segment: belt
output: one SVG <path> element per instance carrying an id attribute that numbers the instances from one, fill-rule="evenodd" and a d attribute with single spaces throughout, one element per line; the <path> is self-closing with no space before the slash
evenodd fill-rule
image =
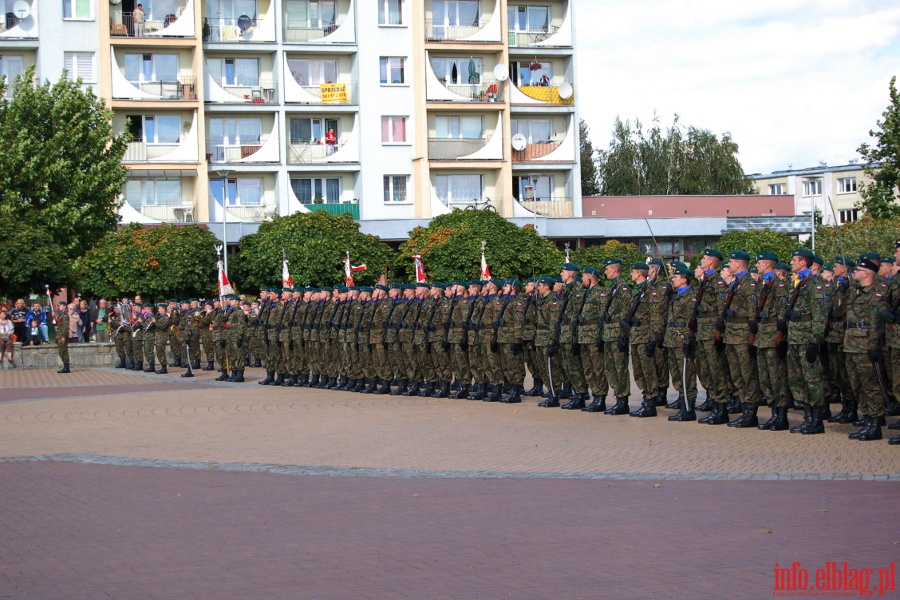
<path id="1" fill-rule="evenodd" d="M 870 324 L 866 322 L 858 322 L 854 323 L 847 323 L 846 325 L 847 329 L 867 330 L 871 328 Z"/>
<path id="2" fill-rule="evenodd" d="M 796 323 L 804 322 L 808 322 L 812 321 L 812 315 L 808 314 L 805 315 L 801 315 L 800 317 L 793 318 L 792 317 L 791 322 Z"/>
<path id="3" fill-rule="evenodd" d="M 600 320 L 597 318 L 595 319 L 587 319 L 580 323 L 581 326 L 585 326 L 598 325 Z"/>
<path id="4" fill-rule="evenodd" d="M 708 313 L 702 313 L 698 314 L 698 319 L 709 318 L 714 317 L 718 317 L 718 313 L 712 313 L 706 312 Z"/>
<path id="5" fill-rule="evenodd" d="M 688 324 L 684 322 L 669 321 L 671 322 L 668 322 L 668 326 L 677 327 L 684 327 Z"/>

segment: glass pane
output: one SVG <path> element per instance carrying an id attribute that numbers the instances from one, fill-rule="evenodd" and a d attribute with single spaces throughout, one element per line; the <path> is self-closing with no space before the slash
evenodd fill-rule
<path id="1" fill-rule="evenodd" d="M 439 116 L 435 118 L 435 134 L 437 138 L 445 138 L 450 137 L 449 124 L 449 117 L 445 116 Z"/>
<path id="2" fill-rule="evenodd" d="M 313 179 L 314 189 L 314 198 L 324 198 L 322 183 L 322 180 L 317 178 L 318 179 Z"/>
<path id="3" fill-rule="evenodd" d="M 141 180 L 129 180 L 126 182 L 125 193 L 125 198 L 129 205 L 136 209 L 140 209 L 142 201 L 141 196 Z"/>
<path id="4" fill-rule="evenodd" d="M 180 138 L 181 121 L 180 117 L 174 115 L 156 116 L 157 132 L 157 139 L 158 143 L 165 143 L 167 144 L 178 143 Z"/>
<path id="5" fill-rule="evenodd" d="M 397 176 L 393 178 L 393 197 L 395 201 L 406 201 L 406 184 L 407 178 L 404 176 Z"/>
<path id="6" fill-rule="evenodd" d="M 335 3 L 332 1 L 320 2 L 320 8 L 322 23 L 323 25 L 334 25 L 336 22 L 336 18 Z"/>
<path id="7" fill-rule="evenodd" d="M 330 178 L 325 180 L 326 186 L 326 195 L 325 195 L 327 203 L 335 204 L 340 202 L 340 179 L 336 178 Z"/>
<path id="8" fill-rule="evenodd" d="M 391 138 L 390 117 L 382 117 L 381 121 L 382 127 L 382 143 L 390 142 Z"/>
<path id="9" fill-rule="evenodd" d="M 310 204 L 312 197 L 312 193 L 311 180 L 307 178 L 303 179 L 291 179 L 292 190 L 299 201 L 304 204 Z"/>
<path id="10" fill-rule="evenodd" d="M 223 61 L 220 59 L 207 59 L 206 65 L 211 78 L 215 82 L 219 84 L 223 84 L 222 77 L 222 73 Z"/>
<path id="11" fill-rule="evenodd" d="M 324 138 L 322 127 L 322 119 L 312 119 L 311 122 L 312 133 L 311 140 L 316 141 L 322 141 Z"/>
<path id="12" fill-rule="evenodd" d="M 309 85 L 309 64 L 307 60 L 292 59 L 287 62 L 292 75 L 297 82 L 302 86 L 306 86 Z"/>
<path id="13" fill-rule="evenodd" d="M 397 142 L 402 142 L 406 141 L 406 136 L 405 132 L 406 128 L 406 119 L 401 117 L 392 119 L 393 130 L 392 133 L 392 141 Z"/>
<path id="14" fill-rule="evenodd" d="M 218 203 L 221 205 L 223 202 L 223 180 L 219 178 L 211 179 L 209 183 L 210 192 Z"/>
<path id="15" fill-rule="evenodd" d="M 155 192 L 155 187 L 154 183 L 151 179 L 150 181 L 144 181 L 143 188 L 143 205 L 156 205 Z"/>
<path id="16" fill-rule="evenodd" d="M 333 83 L 337 81 L 337 60 L 327 60 L 323 62 L 323 82 L 328 83 Z"/>
<path id="17" fill-rule="evenodd" d="M 483 133 L 482 118 L 479 116 L 462 116 L 461 138 L 483 138 Z"/>
<path id="18" fill-rule="evenodd" d="M 380 58 L 380 83 L 385 84 L 388 82 L 388 76 L 387 72 L 388 64 L 388 58 Z"/>
<path id="19" fill-rule="evenodd" d="M 178 59 L 177 55 L 171 54 L 162 54 L 154 56 L 155 69 L 156 73 L 156 81 L 166 81 L 173 82 L 178 80 Z"/>
<path id="20" fill-rule="evenodd" d="M 128 81 L 135 83 L 140 81 L 141 63 L 142 58 L 141 55 L 135 54 L 125 54 L 125 76 Z"/>
<path id="21" fill-rule="evenodd" d="M 224 125 L 222 119 L 210 119 L 210 139 L 213 144 L 221 144 L 224 140 Z"/>
<path id="22" fill-rule="evenodd" d="M 144 117 L 144 127 L 145 141 L 149 143 L 155 143 L 156 141 L 155 126 L 154 117 Z"/>
<path id="23" fill-rule="evenodd" d="M 293 2 L 287 2 L 287 6 L 286 10 L 287 14 L 287 26 L 290 28 L 304 28 L 308 26 L 308 3 L 305 1 L 295 1 Z"/>
<path id="24" fill-rule="evenodd" d="M 238 187 L 238 196 L 241 205 L 257 205 L 262 204 L 262 185 L 260 179 L 241 179 L 237 181 Z"/>
<path id="25" fill-rule="evenodd" d="M 252 19 L 256 19 L 257 12 L 256 0 L 235 0 L 235 16 L 238 17 L 246 15 Z"/>
<path id="26" fill-rule="evenodd" d="M 76 12 L 75 17 L 81 19 L 91 19 L 91 4 L 92 0 L 75 0 L 76 4 Z"/>
<path id="27" fill-rule="evenodd" d="M 181 205 L 181 188 L 180 181 L 158 181 L 156 184 L 156 194 L 157 204 L 164 205 Z"/>
<path id="28" fill-rule="evenodd" d="M 238 203 L 237 188 L 237 181 L 234 179 L 228 179 L 228 205 L 235 205 Z"/>
<path id="29" fill-rule="evenodd" d="M 528 9 L 528 13 L 529 29 L 533 31 L 542 31 L 546 32 L 548 29 L 548 7 L 544 6 L 530 6 Z"/>
<path id="30" fill-rule="evenodd" d="M 527 6 L 518 6 L 518 31 L 527 31 Z"/>
<path id="31" fill-rule="evenodd" d="M 459 2 L 459 20 L 461 26 L 468 27 L 477 27 L 479 24 L 479 2 L 471 0 L 463 0 Z"/>
<path id="32" fill-rule="evenodd" d="M 237 85 L 242 86 L 259 86 L 259 74 L 258 59 L 235 59 L 235 72 Z"/>
<path id="33" fill-rule="evenodd" d="M 239 143 L 244 144 L 256 144 L 260 143 L 261 135 L 261 119 L 241 119 L 238 123 L 238 132 Z"/>
<path id="34" fill-rule="evenodd" d="M 391 58 L 391 83 L 400 84 L 404 82 L 404 71 L 403 67 L 404 63 L 404 58 Z"/>

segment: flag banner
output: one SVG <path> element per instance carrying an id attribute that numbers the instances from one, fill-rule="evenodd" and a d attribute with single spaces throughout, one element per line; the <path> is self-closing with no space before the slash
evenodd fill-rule
<path id="1" fill-rule="evenodd" d="M 413 256 L 415 271 L 416 283 L 425 283 L 427 279 L 422 258 L 418 253 Z"/>
<path id="2" fill-rule="evenodd" d="M 282 273 L 282 287 L 284 288 L 293 287 L 293 281 L 290 275 L 288 267 L 288 262 L 285 255 L 283 250 Z"/>
<path id="3" fill-rule="evenodd" d="M 353 274 L 355 272 L 365 271 L 368 267 L 364 264 L 356 266 L 352 266 L 351 263 L 349 252 L 347 252 L 346 257 L 344 261 L 345 269 L 345 283 L 347 286 L 351 286 L 355 285 Z"/>
<path id="4" fill-rule="evenodd" d="M 234 290 L 228 279 L 227 274 L 225 271 L 224 262 L 220 259 L 218 262 L 218 277 L 219 295 L 222 296 L 232 294 L 234 294 Z"/>
<path id="5" fill-rule="evenodd" d="M 481 280 L 484 281 L 491 279 L 491 273 L 486 261 L 484 251 L 482 248 L 481 261 Z"/>
<path id="6" fill-rule="evenodd" d="M 48 310 L 51 320 L 52 324 L 56 324 L 55 311 L 53 304 L 52 295 L 49 286 L 45 286 L 46 292 L 48 299 L 48 307 L 47 312 Z"/>

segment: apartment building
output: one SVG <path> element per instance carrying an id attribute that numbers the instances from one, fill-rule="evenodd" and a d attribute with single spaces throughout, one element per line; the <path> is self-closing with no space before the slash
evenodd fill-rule
<path id="1" fill-rule="evenodd" d="M 36 0 L 6 0 L 8 12 L 26 2 L 30 13 L 19 20 L 12 11 L 0 36 L 0 72 L 11 76 L 36 63 L 39 77 L 57 79 L 64 66 L 98 92 L 114 111 L 114 130 L 131 132 L 133 139 L 122 162 L 129 171 L 120 212 L 124 223 L 205 223 L 230 244 L 275 216 L 315 210 L 351 214 L 373 232 L 388 231 L 462 207 L 490 205 L 507 218 L 555 218 L 581 215 L 573 14 L 572 0 L 421 0 L 54 0 L 42 3 L 39 24 Z"/>

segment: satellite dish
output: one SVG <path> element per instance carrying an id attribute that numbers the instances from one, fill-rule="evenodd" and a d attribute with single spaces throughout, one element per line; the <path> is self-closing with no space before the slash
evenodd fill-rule
<path id="1" fill-rule="evenodd" d="M 25 0 L 19 0 L 14 3 L 13 8 L 13 13 L 18 19 L 23 20 L 30 16 L 31 7 Z"/>
<path id="2" fill-rule="evenodd" d="M 493 70 L 493 73 L 497 81 L 502 82 L 506 81 L 508 79 L 509 75 L 508 67 L 504 64 L 501 63 L 496 65 Z"/>
<path id="3" fill-rule="evenodd" d="M 527 139 L 522 133 L 518 133 L 513 135 L 511 139 L 511 144 L 514 150 L 521 151 L 525 148 L 527 144 Z"/>
<path id="4" fill-rule="evenodd" d="M 238 19 L 237 23 L 239 28 L 242 33 L 248 30 L 252 26 L 252 22 L 251 18 L 247 15 L 241 15 Z"/>
<path id="5" fill-rule="evenodd" d="M 563 82 L 558 88 L 558 92 L 560 99 L 567 100 L 571 98 L 573 94 L 573 87 L 571 83 L 567 82 Z"/>

